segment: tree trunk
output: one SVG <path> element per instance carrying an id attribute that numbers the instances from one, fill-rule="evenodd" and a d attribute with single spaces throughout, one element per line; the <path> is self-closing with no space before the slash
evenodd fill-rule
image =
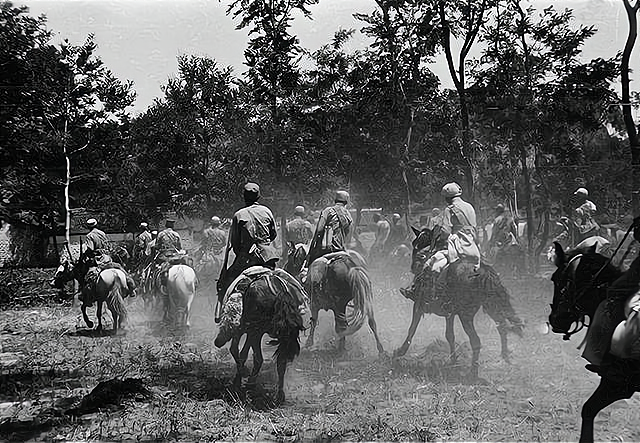
<path id="1" fill-rule="evenodd" d="M 623 0 L 629 24 L 629 30 L 622 56 L 621 69 L 622 103 L 623 114 L 625 125 L 629 139 L 631 158 L 632 174 L 632 205 L 634 218 L 640 215 L 640 141 L 638 138 L 637 128 L 633 119 L 630 91 L 629 63 L 631 55 L 637 36 L 637 12 L 640 7 L 640 2 L 638 1 L 632 6 L 629 0 Z"/>

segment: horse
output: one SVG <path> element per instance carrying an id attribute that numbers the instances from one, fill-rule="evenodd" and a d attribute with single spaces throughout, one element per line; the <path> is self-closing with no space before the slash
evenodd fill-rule
<path id="1" fill-rule="evenodd" d="M 236 363 L 237 370 L 233 386 L 240 387 L 249 350 L 253 350 L 253 367 L 248 381 L 254 383 L 263 364 L 262 345 L 262 338 L 265 333 L 274 339 L 269 343 L 277 346 L 275 353 L 278 381 L 276 403 L 280 404 L 285 400 L 284 387 L 284 378 L 287 366 L 300 352 L 299 333 L 305 329 L 303 316 L 307 308 L 308 298 L 302 286 L 291 275 L 280 269 L 272 270 L 258 266 L 247 269 L 232 283 L 223 302 L 221 310 L 219 331 L 214 343 L 219 349 L 231 340 L 230 351 Z M 247 337 L 241 352 L 239 346 L 241 338 L 245 333 Z"/>
<path id="2" fill-rule="evenodd" d="M 361 328 L 367 318 L 369 326 L 375 337 L 378 354 L 384 354 L 384 349 L 380 341 L 374 316 L 372 284 L 368 275 L 364 258 L 358 253 L 354 251 L 341 251 L 325 255 L 313 261 L 309 267 L 304 285 L 310 298 L 311 310 L 311 326 L 306 346 L 311 348 L 314 343 L 314 335 L 320 309 L 334 311 L 335 330 L 339 337 L 338 351 L 345 351 L 345 336 L 354 334 Z M 353 302 L 353 311 L 348 317 L 346 312 L 349 302 Z"/>
<path id="3" fill-rule="evenodd" d="M 602 307 L 616 320 L 624 321 L 623 303 L 620 296 L 626 297 L 637 290 L 639 277 L 636 268 L 624 273 L 611 263 L 611 259 L 605 255 L 596 252 L 596 246 L 572 250 L 565 252 L 560 244 L 555 243 L 555 263 L 557 268 L 551 278 L 554 284 L 554 291 L 549 322 L 553 332 L 563 334 L 565 341 L 586 326 L 586 316 L 593 320 L 595 312 L 602 303 L 607 303 Z M 582 420 L 580 438 L 581 442 L 594 441 L 594 420 L 599 412 L 617 400 L 630 398 L 634 392 L 640 391 L 640 361 L 616 356 L 611 352 L 607 352 L 602 363 L 607 362 L 606 369 L 598 372 L 601 378 L 599 385 L 582 407 L 581 416 Z M 638 350 L 634 348 L 636 355 Z"/>
<path id="4" fill-rule="evenodd" d="M 117 268 L 109 268 L 100 271 L 97 267 L 90 267 L 89 263 L 81 263 L 74 265 L 68 261 L 64 261 L 55 272 L 52 285 L 60 290 L 65 283 L 74 279 L 78 281 L 83 289 L 83 294 L 81 310 L 85 323 L 91 330 L 95 324 L 89 319 L 86 311 L 87 307 L 92 306 L 94 301 L 98 304 L 96 314 L 98 322 L 97 330 L 102 331 L 102 306 L 105 301 L 112 316 L 114 334 L 125 323 L 127 315 L 127 311 L 123 296 L 128 293 L 127 276 L 124 270 Z M 92 289 L 86 290 L 89 280 L 95 279 L 95 285 Z"/>
<path id="5" fill-rule="evenodd" d="M 474 325 L 474 318 L 481 306 L 496 324 L 501 342 L 501 357 L 508 362 L 510 353 L 508 349 L 507 334 L 511 331 L 521 336 L 525 324 L 516 314 L 507 291 L 500 281 L 498 274 L 490 266 L 482 262 L 478 271 L 474 270 L 475 264 L 460 260 L 449 265 L 447 269 L 447 280 L 441 294 L 447 302 L 443 304 L 434 303 L 435 298 L 430 285 L 425 285 L 420 288 L 416 288 L 411 322 L 406 339 L 401 346 L 394 352 L 394 356 L 403 356 L 407 352 L 423 314 L 432 313 L 445 318 L 446 322 L 445 336 L 450 348 L 450 358 L 454 363 L 456 359 L 455 348 L 454 322 L 456 315 L 460 319 L 463 329 L 469 338 L 472 350 L 472 360 L 469 378 L 478 379 L 481 342 Z M 430 270 L 423 270 L 423 264 L 444 241 L 441 228 L 437 226 L 432 229 L 424 228 L 420 231 L 412 227 L 415 237 L 413 241 L 412 270 L 417 279 L 426 276 L 429 280 L 432 275 Z"/>
<path id="6" fill-rule="evenodd" d="M 307 257 L 309 248 L 306 244 L 300 243 L 297 244 L 291 241 L 287 241 L 287 245 L 288 251 L 287 256 L 287 260 L 284 265 L 283 268 L 287 273 L 293 276 L 298 276 L 302 269 L 305 261 Z"/>
<path id="7" fill-rule="evenodd" d="M 169 321 L 175 326 L 182 329 L 190 327 L 190 320 L 191 306 L 196 295 L 197 283 L 197 278 L 194 269 L 184 263 L 170 266 L 167 276 L 166 288 L 164 291 L 166 316 Z"/>

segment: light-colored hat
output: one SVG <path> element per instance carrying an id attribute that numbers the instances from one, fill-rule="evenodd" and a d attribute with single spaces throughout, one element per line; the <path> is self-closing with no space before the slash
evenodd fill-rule
<path id="1" fill-rule="evenodd" d="M 462 188 L 457 183 L 453 182 L 447 184 L 443 186 L 442 191 L 442 195 L 446 198 L 451 198 L 462 195 Z"/>
<path id="2" fill-rule="evenodd" d="M 589 194 L 587 189 L 582 187 L 580 188 L 578 188 L 574 193 L 574 195 L 579 195 L 588 196 Z"/>
<path id="3" fill-rule="evenodd" d="M 402 218 L 401 217 L 400 214 L 396 213 L 395 212 L 392 216 L 392 219 L 398 220 Z"/>
<path id="4" fill-rule="evenodd" d="M 86 223 L 88 226 L 93 226 L 97 225 L 97 220 L 93 218 L 91 218 L 87 220 Z"/>
<path id="5" fill-rule="evenodd" d="M 336 203 L 341 202 L 346 204 L 350 201 L 349 200 L 350 197 L 348 192 L 343 190 L 340 190 L 336 192 L 334 200 Z"/>
<path id="6" fill-rule="evenodd" d="M 211 223 L 215 225 L 219 225 L 221 222 L 220 218 L 217 216 L 213 216 L 211 219 Z"/>
<path id="7" fill-rule="evenodd" d="M 305 214 L 305 210 L 304 206 L 300 205 L 299 205 L 295 207 L 294 212 L 295 215 L 303 215 Z"/>
<path id="8" fill-rule="evenodd" d="M 140 225 L 140 227 L 145 227 L 145 229 L 148 225 L 146 222 L 141 222 Z"/>

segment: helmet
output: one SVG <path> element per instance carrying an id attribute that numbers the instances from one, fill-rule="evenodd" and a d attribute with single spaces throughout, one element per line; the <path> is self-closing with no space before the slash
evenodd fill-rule
<path id="1" fill-rule="evenodd" d="M 219 225 L 221 222 L 220 218 L 216 216 L 213 216 L 211 219 L 211 223 L 214 225 Z"/>
<path id="2" fill-rule="evenodd" d="M 300 205 L 299 205 L 295 207 L 294 212 L 295 215 L 303 215 L 305 214 L 305 210 L 304 206 Z"/>
<path id="3" fill-rule="evenodd" d="M 451 198 L 462 195 L 462 188 L 457 183 L 453 182 L 445 185 L 442 189 L 442 195 L 446 198 Z"/>
<path id="4" fill-rule="evenodd" d="M 89 226 L 96 226 L 97 224 L 97 220 L 95 218 L 91 218 L 87 220 L 86 223 Z"/>
<path id="5" fill-rule="evenodd" d="M 340 190 L 336 192 L 334 200 L 336 203 L 341 202 L 345 204 L 349 203 L 349 193 L 346 191 Z"/>
<path id="6" fill-rule="evenodd" d="M 580 187 L 582 188 L 578 188 L 574 193 L 574 195 L 589 196 L 588 191 L 586 188 Z"/>
<path id="7" fill-rule="evenodd" d="M 260 196 L 260 190 L 259 185 L 250 182 L 244 185 L 244 200 L 248 202 L 254 202 L 258 200 Z"/>

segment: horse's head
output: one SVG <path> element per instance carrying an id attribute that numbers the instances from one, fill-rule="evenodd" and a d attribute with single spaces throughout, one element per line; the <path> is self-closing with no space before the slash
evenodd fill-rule
<path id="1" fill-rule="evenodd" d="M 422 267 L 432 254 L 441 249 L 446 247 L 446 236 L 441 227 L 436 225 L 431 229 L 424 227 L 420 230 L 411 227 L 414 233 L 415 237 L 412 243 L 413 250 L 412 253 L 412 261 L 411 270 L 414 274 L 419 273 Z"/>
<path id="2" fill-rule="evenodd" d="M 74 279 L 74 266 L 68 260 L 64 260 L 59 266 L 54 274 L 53 278 L 50 283 L 54 287 L 58 289 L 62 289 L 65 283 Z"/>
<path id="3" fill-rule="evenodd" d="M 577 332 L 584 326 L 586 316 L 592 318 L 598 305 L 606 296 L 606 285 L 621 275 L 620 271 L 609 263 L 608 258 L 595 252 L 595 246 L 584 250 L 573 250 L 566 253 L 560 244 L 555 242 L 555 264 L 557 268 L 551 278 L 554 285 L 554 293 L 549 318 L 549 322 L 553 332 L 564 334 L 564 338 L 568 339 L 572 334 Z"/>

